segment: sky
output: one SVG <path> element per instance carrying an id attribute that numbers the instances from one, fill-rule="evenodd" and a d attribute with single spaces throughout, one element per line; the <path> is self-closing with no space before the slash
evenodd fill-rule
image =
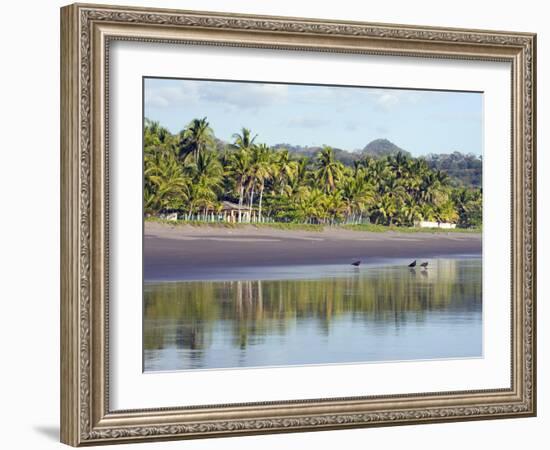
<path id="1" fill-rule="evenodd" d="M 161 124 L 173 133 L 181 131 L 192 119 L 206 117 L 217 138 L 232 142 L 232 136 L 244 127 L 249 128 L 256 137 L 256 142 L 271 145 L 283 143 L 305 146 L 317 146 L 326 145 L 351 151 L 364 148 L 370 141 L 381 138 L 387 139 L 416 156 L 432 153 L 449 153 L 456 151 L 481 155 L 483 142 L 483 93 L 392 89 L 383 88 L 280 84 L 248 82 L 144 78 L 144 116 Z"/>

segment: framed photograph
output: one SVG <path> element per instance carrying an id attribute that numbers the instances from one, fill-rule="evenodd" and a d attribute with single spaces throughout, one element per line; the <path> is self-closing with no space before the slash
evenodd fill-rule
<path id="1" fill-rule="evenodd" d="M 476 30 L 75 4 L 61 9 L 61 274 L 61 441 L 69 445 L 83 445 L 532 416 L 536 414 L 536 281 L 535 142 L 536 35 L 529 33 Z"/>

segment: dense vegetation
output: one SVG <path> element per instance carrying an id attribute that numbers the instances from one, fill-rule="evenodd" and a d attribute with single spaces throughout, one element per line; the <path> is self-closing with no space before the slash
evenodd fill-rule
<path id="1" fill-rule="evenodd" d="M 444 171 L 451 178 L 451 182 L 456 186 L 475 187 L 481 187 L 482 181 L 482 162 L 481 158 L 473 154 L 466 154 L 456 151 L 449 154 L 430 154 L 423 157 L 426 161 L 431 169 Z M 363 149 L 352 152 L 341 149 L 334 148 L 335 158 L 345 165 L 350 166 L 355 162 L 369 156 L 377 159 L 392 156 L 396 156 L 399 152 L 408 157 L 412 157 L 409 152 L 399 147 L 387 139 L 376 139 L 367 144 Z M 313 158 L 323 148 L 312 146 L 306 147 L 287 144 L 278 144 L 272 147 L 275 149 L 285 149 L 289 150 L 291 154 L 297 157 L 304 157 Z M 222 145 L 219 149 L 223 149 Z"/>
<path id="2" fill-rule="evenodd" d="M 226 144 L 216 138 L 206 118 L 193 120 L 180 133 L 172 134 L 157 123 L 146 119 L 144 130 L 144 205 L 146 215 L 156 215 L 176 211 L 188 220 L 216 220 L 221 217 L 223 201 L 238 204 L 238 221 L 248 220 L 244 211 L 254 211 L 255 222 L 286 222 L 316 224 L 369 223 L 388 225 L 409 226 L 419 219 L 455 223 L 462 227 L 476 227 L 481 225 L 482 198 L 481 189 L 455 185 L 445 171 L 432 169 L 424 158 L 413 158 L 402 152 L 382 157 L 363 156 L 346 165 L 336 158 L 334 149 L 325 146 L 309 157 L 295 155 L 285 148 L 272 148 L 258 141 L 258 137 L 245 127 L 233 136 L 233 142 Z"/>
<path id="3" fill-rule="evenodd" d="M 474 155 L 470 154 L 464 154 L 456 151 L 450 154 L 430 154 L 425 158 L 430 168 L 443 171 L 449 175 L 456 185 L 478 187 L 482 187 L 482 160 Z"/>

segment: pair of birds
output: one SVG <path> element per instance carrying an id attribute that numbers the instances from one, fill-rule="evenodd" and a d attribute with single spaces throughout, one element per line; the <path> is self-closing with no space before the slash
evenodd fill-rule
<path id="1" fill-rule="evenodd" d="M 417 261 L 415 260 L 408 265 L 409 268 L 413 268 L 416 267 L 417 263 Z M 425 269 L 427 268 L 428 264 L 427 260 L 426 262 L 421 262 L 420 267 L 421 267 Z"/>
<path id="2" fill-rule="evenodd" d="M 351 263 L 351 265 L 356 267 L 360 266 L 361 262 L 362 261 L 358 260 Z M 412 268 L 416 267 L 417 263 L 417 261 L 415 260 L 409 264 L 408 267 Z M 425 269 L 427 268 L 428 264 L 427 260 L 426 262 L 421 262 L 420 267 L 421 267 Z"/>

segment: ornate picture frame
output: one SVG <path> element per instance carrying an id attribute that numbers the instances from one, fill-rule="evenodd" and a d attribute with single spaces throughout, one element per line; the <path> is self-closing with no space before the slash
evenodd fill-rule
<path id="1" fill-rule="evenodd" d="M 532 416 L 536 414 L 536 98 L 536 35 L 530 33 L 440 28 L 235 14 L 75 4 L 61 8 L 61 441 L 72 446 L 286 432 Z M 466 391 L 411 393 L 400 395 L 281 401 L 205 406 L 113 411 L 109 401 L 109 195 L 108 111 L 110 45 L 116 41 L 201 44 L 215 46 L 456 59 L 468 61 L 503 61 L 511 64 L 512 132 L 511 217 L 512 268 L 510 388 Z"/>

